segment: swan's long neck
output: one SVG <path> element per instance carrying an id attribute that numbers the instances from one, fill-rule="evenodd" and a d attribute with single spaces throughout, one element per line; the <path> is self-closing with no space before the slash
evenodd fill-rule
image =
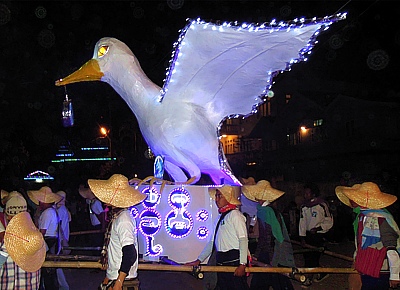
<path id="1" fill-rule="evenodd" d="M 138 120 L 143 119 L 142 116 L 149 113 L 157 104 L 161 88 L 151 81 L 142 70 L 136 58 L 132 55 L 121 60 L 123 62 L 118 62 L 120 67 L 116 67 L 112 70 L 112 73 L 106 73 L 103 80 L 110 84 L 118 94 L 122 97 L 133 112 Z"/>

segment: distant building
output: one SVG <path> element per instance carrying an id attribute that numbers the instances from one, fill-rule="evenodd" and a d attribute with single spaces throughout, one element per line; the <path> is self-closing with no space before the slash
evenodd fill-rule
<path id="1" fill-rule="evenodd" d="M 375 179 L 385 170 L 398 170 L 400 147 L 400 105 L 396 103 L 363 100 L 341 95 L 324 97 L 321 105 L 300 94 L 296 93 L 280 99 L 276 98 L 269 99 L 259 107 L 259 112 L 245 119 L 228 119 L 221 128 L 221 141 L 227 157 L 236 176 L 254 176 L 256 180 L 273 178 L 284 181 L 339 181 L 344 178 Z"/>

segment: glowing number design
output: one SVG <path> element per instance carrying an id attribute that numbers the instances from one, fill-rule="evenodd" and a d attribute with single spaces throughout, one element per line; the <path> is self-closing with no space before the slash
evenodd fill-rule
<path id="1" fill-rule="evenodd" d="M 196 215 L 196 219 L 201 222 L 204 222 L 208 220 L 209 216 L 209 214 L 207 210 L 203 209 L 201 210 L 199 210 Z"/>
<path id="2" fill-rule="evenodd" d="M 189 211 L 185 208 L 190 204 L 190 196 L 187 190 L 183 188 L 174 188 L 170 193 L 168 197 L 168 204 L 173 208 L 166 216 L 164 225 L 167 232 L 171 237 L 180 239 L 189 235 L 193 228 L 193 218 Z"/>
<path id="3" fill-rule="evenodd" d="M 197 231 L 197 237 L 201 240 L 205 239 L 205 237 L 206 239 L 209 233 L 209 230 L 205 226 L 201 226 Z"/>
<path id="4" fill-rule="evenodd" d="M 160 202 L 161 196 L 155 188 L 151 188 L 147 187 L 142 192 L 148 195 L 147 197 L 142 203 L 145 209 L 140 213 L 139 217 L 140 221 L 139 224 L 139 228 L 141 232 L 146 238 L 146 247 L 147 247 L 145 255 L 150 256 L 157 256 L 161 254 L 163 250 L 162 246 L 158 244 L 154 245 L 154 237 L 158 232 L 161 228 L 162 223 L 162 219 L 160 214 L 155 208 Z"/>

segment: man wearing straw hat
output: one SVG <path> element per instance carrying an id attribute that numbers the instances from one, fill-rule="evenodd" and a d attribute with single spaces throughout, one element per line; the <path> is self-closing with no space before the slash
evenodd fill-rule
<path id="1" fill-rule="evenodd" d="M 124 280 L 132 280 L 137 278 L 138 260 L 138 244 L 136 223 L 129 208 L 143 201 L 148 196 L 130 186 L 128 179 L 124 176 L 119 174 L 115 174 L 107 180 L 99 180 L 89 179 L 88 182 L 90 188 L 96 197 L 107 205 L 111 207 L 111 219 L 108 225 L 104 240 L 103 249 L 101 253 L 101 259 L 102 269 L 106 271 L 106 277 L 101 285 L 101 289 L 109 289 L 118 290 L 122 289 Z"/>
<path id="2" fill-rule="evenodd" d="M 55 255 L 60 247 L 60 240 L 58 234 L 59 220 L 57 211 L 54 205 L 60 201 L 61 201 L 62 197 L 51 191 L 53 190 L 46 185 L 38 190 L 34 190 L 28 191 L 28 196 L 35 204 L 39 206 L 39 210 L 41 211 L 38 222 L 38 227 L 43 236 L 48 248 L 48 252 Z M 39 289 L 58 289 L 59 285 L 56 270 L 55 268 L 44 268 L 41 272 L 41 284 Z"/>
<path id="3" fill-rule="evenodd" d="M 248 244 L 248 240 L 246 223 L 246 219 L 242 213 L 238 210 L 238 206 L 242 204 L 238 199 L 240 187 L 225 185 L 219 188 L 209 188 L 210 197 L 214 198 L 220 214 L 212 239 L 208 243 L 200 254 L 197 260 L 187 263 L 187 265 L 197 266 L 209 256 L 211 261 L 215 252 L 216 264 L 220 266 L 237 266 L 234 273 L 217 272 L 217 289 L 224 290 L 239 290 L 248 289 L 246 275 L 245 271 L 247 262 Z M 214 289 L 214 285 L 206 286 L 210 289 Z"/>
<path id="4" fill-rule="evenodd" d="M 356 251 L 354 255 L 355 259 L 354 264 L 355 269 L 361 274 L 361 290 L 367 290 L 397 288 L 400 284 L 400 276 L 399 278 L 400 266 L 399 250 L 400 244 L 400 231 L 392 216 L 386 208 L 391 205 L 397 200 L 396 196 L 382 192 L 376 184 L 372 182 L 365 182 L 361 184 L 356 184 L 351 187 L 341 186 L 336 187 L 335 192 L 340 201 L 346 205 L 353 208 L 357 216 L 353 224 L 355 232 Z M 390 274 L 380 272 L 386 270 L 390 268 Z"/>
<path id="5" fill-rule="evenodd" d="M 24 289 L 28 290 L 33 289 L 38 289 L 40 281 L 40 269 L 45 259 L 45 245 L 43 237 L 39 231 L 35 226 L 27 210 L 27 203 L 24 197 L 18 192 L 14 191 L 4 200 L 5 206 L 6 226 L 0 225 L 0 229 L 1 257 L 5 257 L 4 265 L 0 265 L 0 289 Z"/>
<path id="6" fill-rule="evenodd" d="M 257 202 L 257 214 L 259 229 L 259 237 L 257 247 L 253 256 L 253 260 L 276 267 L 295 267 L 292 245 L 282 215 L 277 209 L 276 202 L 285 192 L 273 188 L 267 180 L 261 180 L 254 185 L 244 185 L 241 190 L 247 199 Z M 263 289 L 269 289 L 270 286 L 275 290 L 287 290 L 294 289 L 290 279 L 285 275 L 277 273 L 254 273 L 251 281 L 250 290 Z"/>

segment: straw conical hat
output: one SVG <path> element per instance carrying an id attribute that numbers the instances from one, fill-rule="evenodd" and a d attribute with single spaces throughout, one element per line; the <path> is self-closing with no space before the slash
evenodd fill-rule
<path id="1" fill-rule="evenodd" d="M 46 251 L 45 241 L 41 233 L 34 224 L 28 212 L 21 212 L 12 218 L 6 228 L 4 239 L 5 246 L 8 253 L 18 266 L 27 272 L 34 272 L 40 269 L 45 259 Z"/>
<path id="2" fill-rule="evenodd" d="M 242 191 L 245 196 L 252 201 L 263 200 L 270 202 L 270 203 L 282 196 L 284 192 L 273 188 L 270 184 L 270 182 L 265 180 L 261 180 L 254 185 L 246 185 L 242 186 Z"/>
<path id="3" fill-rule="evenodd" d="M 356 184 L 351 187 L 341 186 L 337 186 L 335 189 L 336 194 L 340 201 L 347 205 L 347 206 L 352 207 L 350 200 L 354 201 L 354 202 L 363 207 L 371 209 L 381 209 L 386 207 L 394 203 L 397 199 L 397 197 L 393 195 L 381 192 L 379 188 L 375 183 L 371 182 L 365 182 L 361 184 Z"/>
<path id="4" fill-rule="evenodd" d="M 45 186 L 40 189 L 35 191 L 28 191 L 28 195 L 31 200 L 36 204 L 39 205 L 39 201 L 43 203 L 55 203 L 59 202 L 62 198 L 62 197 L 52 192 L 51 188 Z"/>
<path id="5" fill-rule="evenodd" d="M 235 205 L 241 205 L 241 203 L 238 198 L 239 196 L 240 187 L 239 186 L 235 186 L 225 185 L 221 187 L 213 187 L 209 188 L 209 193 L 212 199 L 216 200 L 215 199 L 216 190 L 218 189 L 229 203 Z"/>
<path id="6" fill-rule="evenodd" d="M 123 208 L 129 207 L 137 204 L 143 201 L 147 196 L 136 189 L 130 186 L 128 178 L 120 174 L 115 174 L 107 180 L 99 180 L 89 179 L 88 182 L 90 188 L 96 197 L 105 203 L 116 207 Z"/>

